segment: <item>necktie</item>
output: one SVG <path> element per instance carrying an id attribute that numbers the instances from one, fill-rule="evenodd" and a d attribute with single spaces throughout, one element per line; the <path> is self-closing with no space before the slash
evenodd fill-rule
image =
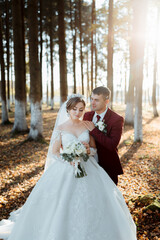
<path id="1" fill-rule="evenodd" d="M 96 116 L 97 118 L 96 124 L 100 119 L 101 117 L 99 115 Z"/>

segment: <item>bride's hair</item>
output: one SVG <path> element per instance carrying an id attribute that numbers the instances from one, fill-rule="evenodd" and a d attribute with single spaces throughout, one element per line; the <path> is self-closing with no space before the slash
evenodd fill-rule
<path id="1" fill-rule="evenodd" d="M 66 104 L 66 108 L 67 112 L 72 109 L 78 104 L 76 103 L 82 102 L 85 108 L 86 104 L 84 100 L 82 99 L 84 98 L 79 97 L 73 97 L 69 99 Z"/>

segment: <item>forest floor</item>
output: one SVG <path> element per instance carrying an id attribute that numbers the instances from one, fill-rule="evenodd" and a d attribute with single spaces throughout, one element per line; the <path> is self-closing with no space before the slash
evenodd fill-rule
<path id="1" fill-rule="evenodd" d="M 143 111 L 143 143 L 134 143 L 133 138 L 133 128 L 125 125 L 119 148 L 119 153 L 124 171 L 123 175 L 119 176 L 119 182 L 118 186 L 125 198 L 137 227 L 137 232 L 138 239 L 151 240 L 160 240 L 160 213 L 158 208 L 152 208 L 148 207 L 155 199 L 159 205 L 160 197 L 160 130 L 160 117 L 156 118 L 152 118 L 152 109 L 151 107 Z M 31 142 L 25 141 L 27 138 L 27 134 L 21 135 L 11 136 L 11 130 L 13 126 L 14 118 L 14 112 L 9 112 L 9 118 L 12 124 L 6 126 L 0 125 L 0 220 L 8 217 L 10 212 L 18 208 L 23 205 L 32 189 L 43 173 L 44 165 L 50 139 L 57 113 L 57 109 L 53 110 L 46 106 L 43 106 L 43 120 L 44 136 L 45 140 L 41 142 Z M 114 109 L 122 115 L 124 116 L 124 106 L 118 105 Z M 27 119 L 28 127 L 30 124 L 30 114 L 28 114 Z"/>

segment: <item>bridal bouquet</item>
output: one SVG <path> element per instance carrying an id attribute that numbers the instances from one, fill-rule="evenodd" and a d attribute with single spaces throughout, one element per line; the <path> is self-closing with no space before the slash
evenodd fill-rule
<path id="1" fill-rule="evenodd" d="M 72 142 L 65 146 L 64 145 L 63 152 L 64 153 L 61 153 L 62 158 L 66 161 L 71 162 L 73 162 L 73 165 L 75 169 L 75 176 L 76 178 L 80 178 L 86 176 L 88 176 L 87 175 L 82 163 L 83 163 L 84 160 L 86 162 L 88 160 L 89 156 L 86 152 L 86 148 L 85 147 L 80 141 L 76 140 Z"/>

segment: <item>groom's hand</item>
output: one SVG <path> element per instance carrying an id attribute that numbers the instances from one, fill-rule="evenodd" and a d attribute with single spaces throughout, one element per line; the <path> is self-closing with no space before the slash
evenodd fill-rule
<path id="1" fill-rule="evenodd" d="M 83 121 L 83 123 L 89 131 L 92 131 L 95 127 L 94 123 L 91 121 Z"/>

